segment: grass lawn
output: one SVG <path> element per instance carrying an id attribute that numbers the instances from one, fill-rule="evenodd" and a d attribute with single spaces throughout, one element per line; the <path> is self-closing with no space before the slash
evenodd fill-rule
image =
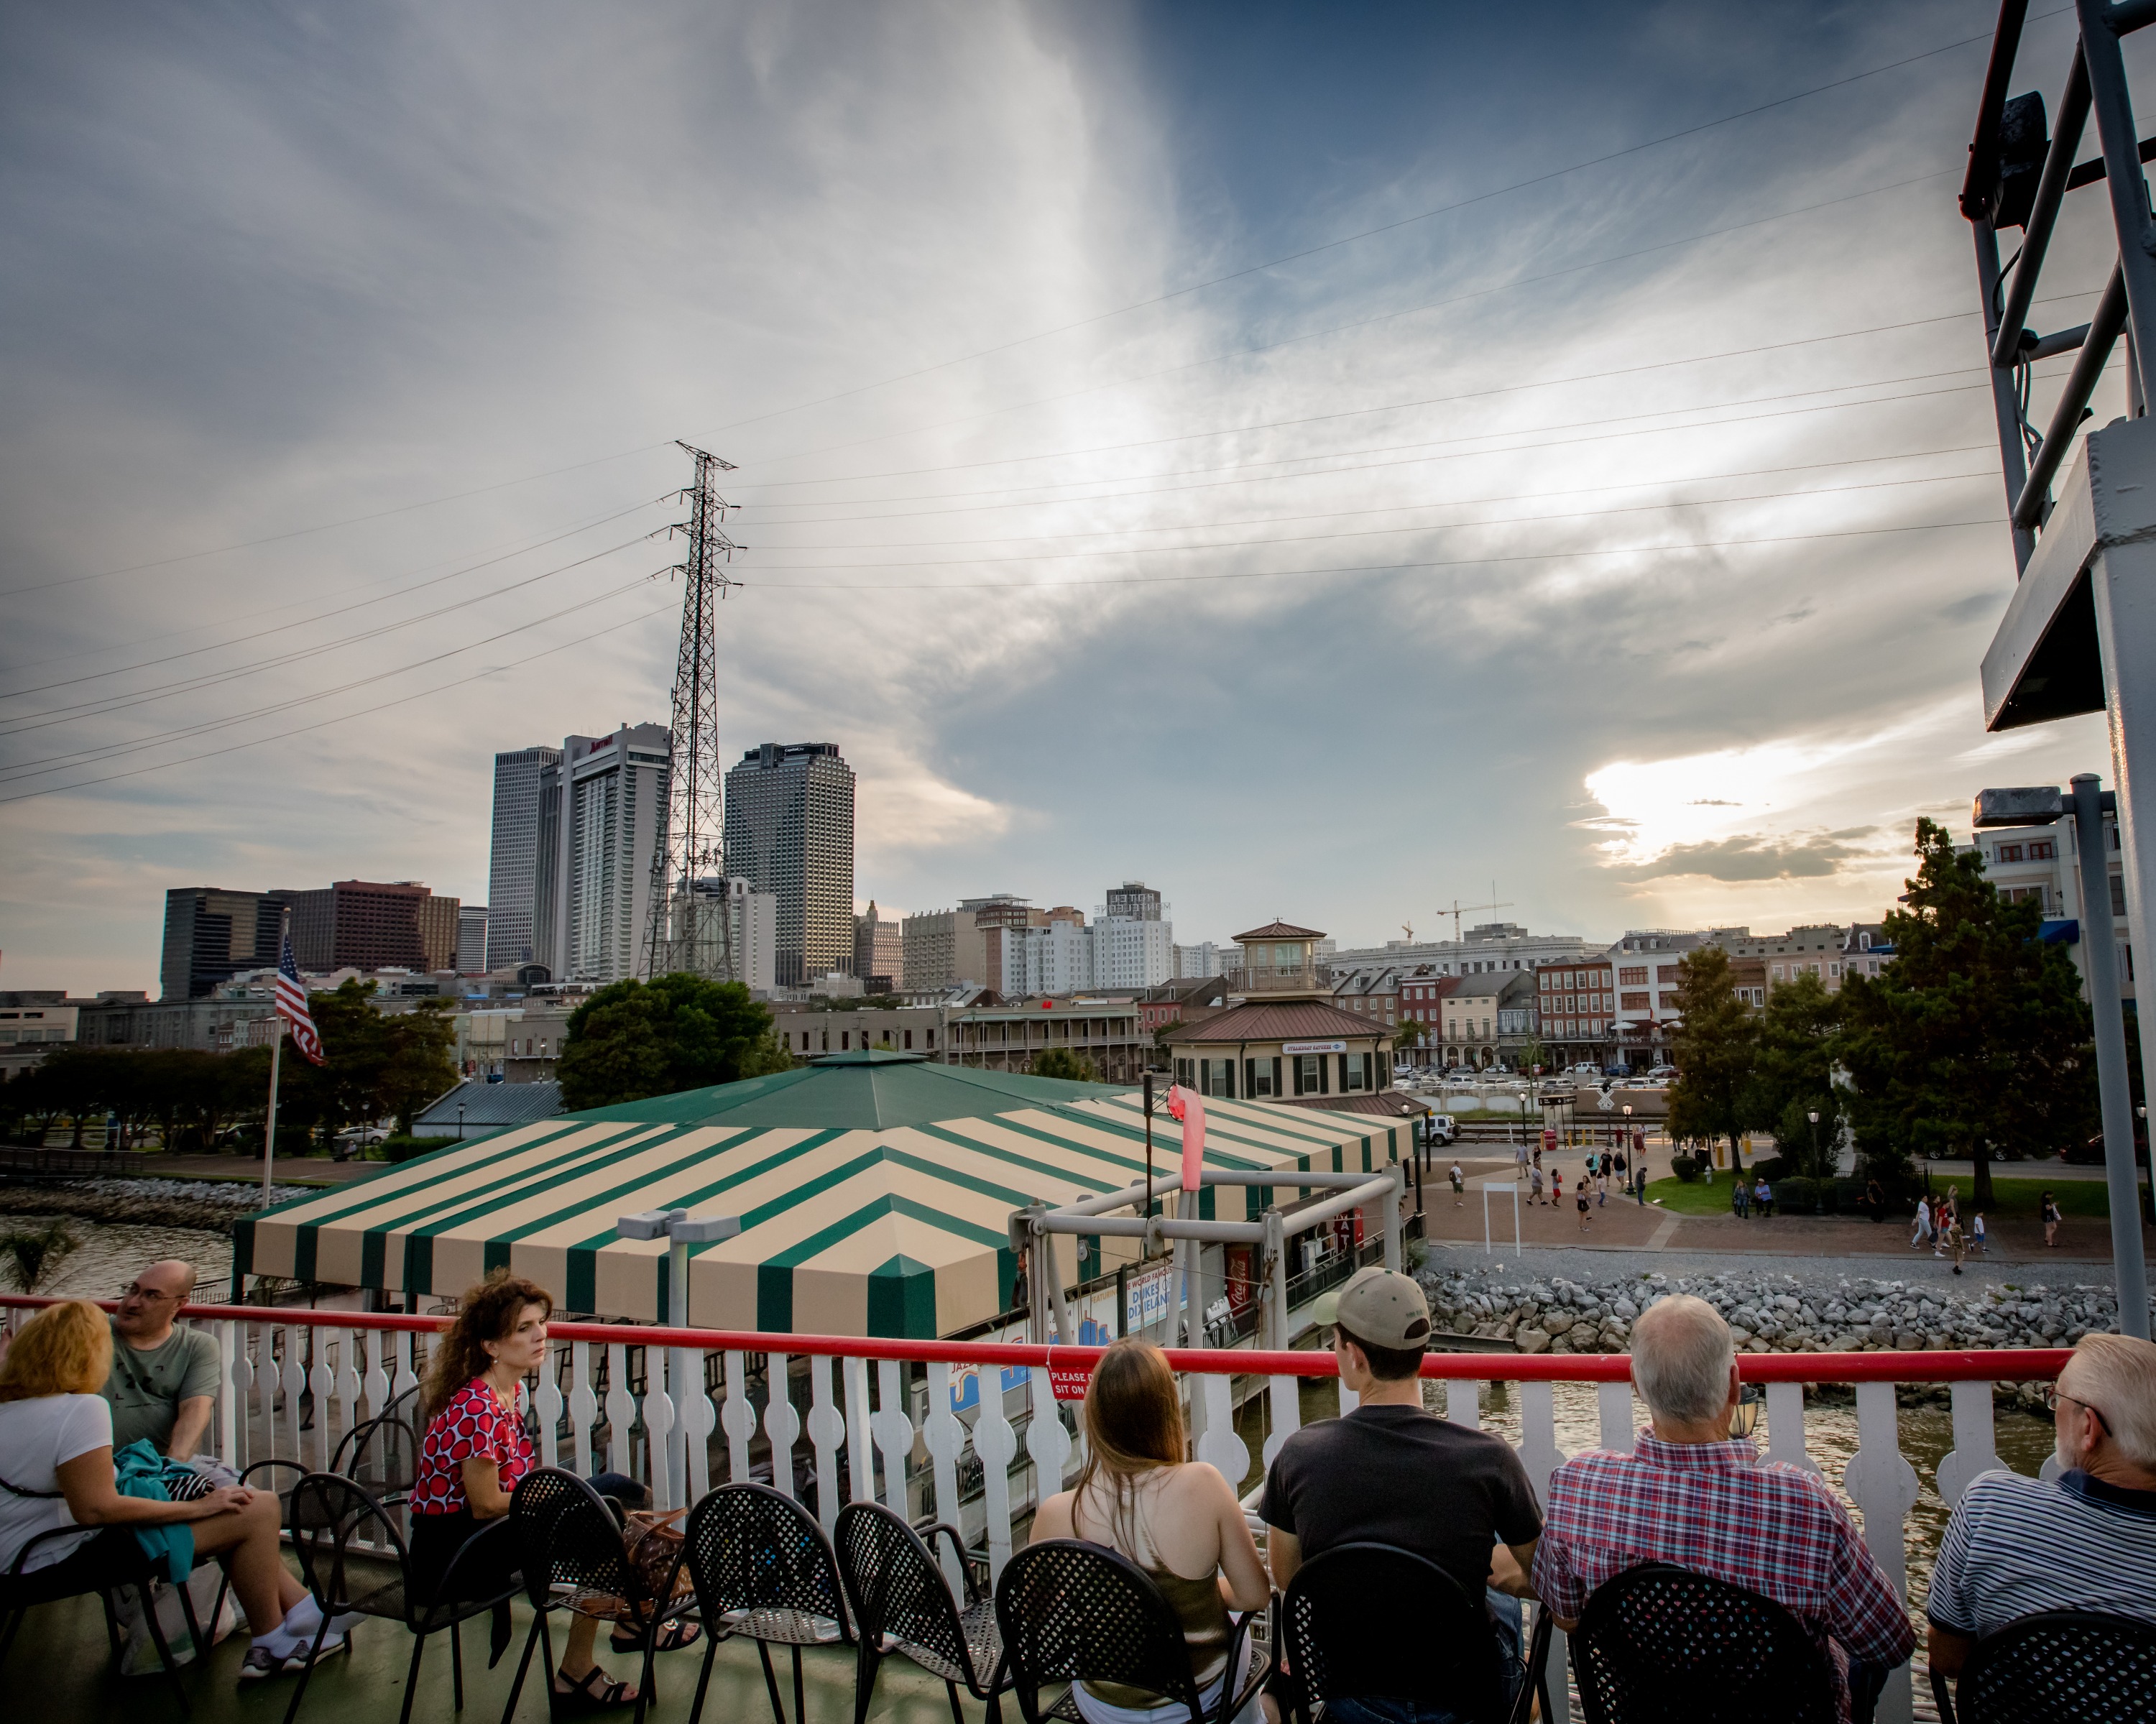
<path id="1" fill-rule="evenodd" d="M 1994 1178 L 1994 1204 L 1984 1212 L 1988 1218 L 2011 1217 L 2037 1218 L 2043 1190 L 2050 1189 L 2064 1215 L 2105 1219 L 2108 1214 L 2107 1188 L 2101 1181 L 2062 1180 L 2047 1184 L 2040 1179 Z M 1686 1183 L 1671 1177 L 1649 1182 L 1648 1197 L 1672 1213 L 1697 1215 L 1729 1213 L 1731 1193 L 1730 1176 L 1727 1169 L 1719 1171 L 1713 1183 Z M 1958 1186 L 1965 1214 L 1971 1182 L 1965 1177 L 1950 1182 L 1933 1175 L 1933 1189 L 1943 1195 L 1949 1182 Z"/>

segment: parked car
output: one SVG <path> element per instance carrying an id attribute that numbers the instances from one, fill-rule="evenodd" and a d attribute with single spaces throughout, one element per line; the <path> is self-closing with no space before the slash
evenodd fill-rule
<path id="1" fill-rule="evenodd" d="M 1646 1075 L 1649 1080 L 1673 1080 L 1678 1075 L 1677 1069 L 1672 1065 L 1662 1065 L 1650 1068 Z"/>
<path id="2" fill-rule="evenodd" d="M 1426 1118 L 1425 1129 L 1431 1142 L 1449 1146 L 1457 1139 L 1458 1132 L 1456 1122 L 1452 1116 L 1443 1114 L 1432 1114 Z"/>
<path id="3" fill-rule="evenodd" d="M 1577 1064 L 1570 1069 L 1573 1075 L 1599 1079 L 1604 1074 L 1601 1067 L 1590 1063 Z"/>

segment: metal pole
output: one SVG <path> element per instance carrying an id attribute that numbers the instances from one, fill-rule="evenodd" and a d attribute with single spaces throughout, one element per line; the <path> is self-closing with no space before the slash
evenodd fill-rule
<path id="1" fill-rule="evenodd" d="M 2120 1333 L 2146 1340 L 2150 1337 L 2148 1286 L 2143 1248 L 2138 1177 L 2108 867 L 2099 779 L 2084 773 L 2070 781 L 2082 899 L 2082 942 L 2093 1019 Z"/>
<path id="2" fill-rule="evenodd" d="M 665 1507 L 680 1507 L 688 1503 L 688 1425 L 691 1396 L 688 1383 L 694 1357 L 687 1348 L 672 1349 L 670 1371 L 674 1419 L 667 1445 L 668 1459 Z M 689 1249 L 687 1240 L 670 1232 L 670 1275 L 669 1323 L 685 1326 L 688 1321 Z M 669 1220 L 686 1220 L 689 1213 L 685 1209 L 674 1211 Z"/>
<path id="3" fill-rule="evenodd" d="M 283 1018 L 273 1014 L 272 1020 L 275 1033 L 273 1038 L 272 1068 L 270 1080 L 263 1168 L 262 1193 L 264 1207 L 270 1203 L 280 1080 L 281 1047 L 285 1026 Z"/>
<path id="4" fill-rule="evenodd" d="M 1271 1316 L 1267 1344 L 1273 1350 L 1285 1350 L 1289 1347 L 1286 1243 L 1277 1209 L 1269 1209 L 1263 1218 L 1265 1231 L 1264 1249 L 1270 1294 Z"/>
<path id="5" fill-rule="evenodd" d="M 2109 0 L 2076 0 L 2085 62 L 2119 249 L 2119 262 L 2131 315 L 2128 336 L 2138 355 L 2143 346 L 2140 336 L 2156 331 L 2156 254 L 2152 254 L 2152 232 L 2146 180 L 2140 163 L 2133 107 L 2118 35 L 2111 27 Z"/>
<path id="6" fill-rule="evenodd" d="M 1399 1272 L 1403 1266 L 1401 1203 L 1402 1169 L 1399 1163 L 1393 1163 L 1394 1178 L 1392 1186 L 1383 1199 L 1381 1206 L 1383 1231 L 1383 1259 L 1388 1271 Z"/>

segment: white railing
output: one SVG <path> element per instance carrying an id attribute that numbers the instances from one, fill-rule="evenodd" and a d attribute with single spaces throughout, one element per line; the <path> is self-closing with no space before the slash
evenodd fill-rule
<path id="1" fill-rule="evenodd" d="M 1099 1349 L 957 1342 L 903 1341 L 562 1322 L 550 1325 L 550 1368 L 529 1385 L 542 1464 L 625 1474 L 649 1484 L 663 1507 L 694 1501 L 716 1484 L 754 1480 L 812 1501 L 828 1532 L 845 1495 L 881 1501 L 908 1519 L 951 1521 L 999 1573 L 1037 1499 L 1066 1484 L 1081 1452 L 1073 1406 L 1055 1393 L 1079 1394 Z M 198 1306 L 186 1316 L 218 1339 L 224 1373 L 212 1434 L 217 1454 L 237 1468 L 273 1456 L 326 1470 L 344 1434 L 416 1388 L 444 1318 L 291 1308 Z M 2002 1465 L 1994 1444 L 1992 1383 L 2053 1379 L 2069 1354 L 2049 1350 L 1739 1355 L 1742 1376 L 1764 1387 L 1769 1459 L 1821 1471 L 1805 1448 L 1805 1385 L 1854 1385 L 1858 1445 L 1839 1482 L 1862 1515 L 1866 1542 L 1906 1598 L 1908 1515 L 1918 1498 L 1918 1475 L 1902 1452 L 1894 1388 L 1898 1383 L 1949 1385 L 1954 1446 L 1937 1465 L 1934 1483 L 1948 1507 L 1978 1473 Z M 1480 1429 L 1484 1384 L 1518 1384 L 1521 1457 L 1538 1494 L 1562 1462 L 1554 1388 L 1559 1382 L 1596 1384 L 1600 1446 L 1625 1452 L 1633 1448 L 1635 1411 L 1627 1357 L 1442 1353 L 1426 1359 L 1423 1376 L 1443 1382 L 1445 1416 Z M 1256 1400 L 1265 1464 L 1301 1423 L 1302 1381 L 1337 1377 L 1329 1352 L 1168 1351 L 1188 1388 L 1196 1455 L 1240 1486 L 1254 1460 L 1235 1424 L 1238 1402 Z M 1876 1714 L 1883 1724 L 1903 1724 L 1912 1714 L 1907 1667 L 1892 1677 Z M 688 1422 L 685 1478 L 678 1476 L 680 1446 L 665 1441 L 680 1418 Z M 0 1296 L 12 1321 L 49 1300 Z M 690 1361 L 681 1384 L 664 1380 L 675 1359 Z M 957 1557 L 945 1548 L 941 1558 L 958 1585 Z M 1354 1394 L 1340 1385 L 1339 1410 L 1352 1410 Z"/>

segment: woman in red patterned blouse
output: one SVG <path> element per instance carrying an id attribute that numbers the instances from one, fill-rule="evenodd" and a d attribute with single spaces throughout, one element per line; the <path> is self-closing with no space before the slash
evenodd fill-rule
<path id="1" fill-rule="evenodd" d="M 544 1364 L 552 1297 L 542 1286 L 498 1270 L 466 1296 L 459 1316 L 434 1350 L 422 1401 L 429 1418 L 410 1505 L 413 1578 L 424 1598 L 435 1593 L 452 1559 L 484 1523 L 508 1514 L 516 1484 L 536 1465 L 524 1426 L 524 1379 Z M 572 1612 L 561 1669 L 552 1677 L 557 1694 L 590 1709 L 634 1705 L 634 1686 L 611 1680 L 594 1659 L 596 1619 Z M 484 1598 L 501 1590 L 516 1566 L 515 1552 L 505 1538 L 488 1541 L 489 1561 L 459 1568 L 459 1593 Z"/>

